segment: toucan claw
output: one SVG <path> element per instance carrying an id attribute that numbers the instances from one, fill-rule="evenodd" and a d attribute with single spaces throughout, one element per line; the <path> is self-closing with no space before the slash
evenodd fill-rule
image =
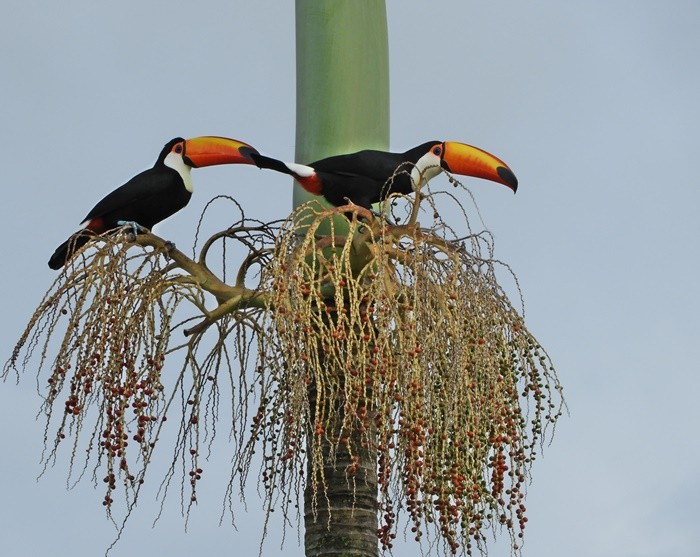
<path id="1" fill-rule="evenodd" d="M 131 227 L 132 234 L 136 237 L 140 233 L 148 232 L 149 230 L 134 221 L 130 221 L 120 220 L 116 222 L 119 227 L 127 226 Z"/>

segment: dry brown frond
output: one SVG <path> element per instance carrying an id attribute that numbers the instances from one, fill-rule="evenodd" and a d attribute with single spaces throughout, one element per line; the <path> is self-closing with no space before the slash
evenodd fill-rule
<path id="1" fill-rule="evenodd" d="M 286 500 L 295 471 L 302 470 L 305 457 L 312 460 L 309 482 L 315 492 L 324 493 L 324 445 L 352 447 L 349 440 L 360 435 L 363 446 L 377 448 L 380 505 L 383 523 L 378 535 L 385 549 L 392 546 L 398 509 L 405 509 L 417 538 L 432 531 L 455 553 L 460 547 L 470 553 L 474 545 L 482 549 L 486 530 L 503 526 L 509 531 L 516 549 L 526 523 L 524 498 L 529 469 L 548 425 L 553 425 L 562 411 L 561 387 L 546 353 L 529 331 L 497 281 L 490 236 L 476 233 L 459 241 L 444 237 L 445 224 L 437 219 L 434 228 L 424 229 L 417 224 L 419 198 L 411 210 L 405 226 L 377 220 L 370 213 L 353 205 L 325 211 L 304 205 L 281 231 L 276 255 L 267 270 L 273 308 L 266 327 L 274 333 L 262 338 L 260 362 L 274 377 L 274 385 L 255 419 L 267 455 L 264 476 L 271 501 L 279 489 Z M 332 220 L 339 214 L 353 214 L 347 233 L 337 234 Z M 320 237 L 314 233 L 322 226 L 330 227 L 330 234 Z M 301 221 L 307 228 L 302 238 L 296 232 Z"/>
<path id="2" fill-rule="evenodd" d="M 198 443 L 207 437 L 207 423 L 200 428 L 200 414 L 212 413 L 220 384 L 228 372 L 233 396 L 240 397 L 240 412 L 246 413 L 245 402 L 247 395 L 235 392 L 244 386 L 250 342 L 256 330 L 256 317 L 267 304 L 264 293 L 244 285 L 252 268 L 266 265 L 273 243 L 275 227 L 242 221 L 207 240 L 196 262 L 154 234 L 130 235 L 128 229 L 105 235 L 86 246 L 61 271 L 30 320 L 3 371 L 3 379 L 36 364 L 38 387 L 44 399 L 42 410 L 46 417 L 44 466 L 54 463 L 60 446 L 71 438 L 69 482 L 81 479 L 94 456 L 92 477 L 107 484 L 103 504 L 110 510 L 118 483 L 123 485 L 132 506 L 170 411 L 180 415 L 176 455 L 190 469 L 191 501 L 196 497 L 196 482 L 199 478 Z M 230 240 L 244 246 L 247 255 L 238 269 L 234 286 L 224 283 L 208 269 L 207 255 L 214 243 Z M 164 374 L 164 365 L 176 351 L 182 353 L 179 372 Z M 174 318 L 185 301 L 187 317 L 177 323 Z M 85 449 L 85 461 L 75 471 L 79 450 Z M 181 342 L 172 335 L 180 329 L 186 334 Z"/>
<path id="3" fill-rule="evenodd" d="M 104 502 L 109 512 L 118 482 L 123 486 L 131 509 L 170 412 L 179 414 L 173 459 L 160 488 L 164 498 L 178 467 L 187 472 L 186 507 L 195 501 L 202 469 L 200 448 L 210 446 L 216 434 L 222 387 L 229 384 L 233 464 L 227 494 L 231 508 L 235 491 L 241 494 L 262 447 L 262 478 L 268 512 L 280 506 L 286 524 L 305 489 L 311 490 L 314 513 L 327 493 L 327 466 L 342 462 L 350 487 L 368 479 L 366 459 L 375 457 L 382 523 L 377 536 L 385 549 L 390 548 L 401 516 L 409 520 L 416 539 L 442 540 L 452 552 L 485 549 L 486 531 L 506 528 L 517 551 L 526 521 L 524 499 L 531 465 L 550 426 L 551 432 L 562 410 L 561 386 L 549 359 L 498 282 L 497 273 L 510 268 L 494 259 L 491 235 L 471 232 L 465 211 L 463 222 L 447 224 L 438 215 L 436 193 L 426 192 L 407 205 L 402 197 L 389 222 L 354 204 L 327 210 L 312 202 L 301 207 L 281 227 L 243 220 L 206 240 L 192 259 L 153 234 L 107 235 L 85 247 L 59 275 L 31 319 L 2 375 L 6 378 L 35 362 L 47 420 L 45 464 L 53 463 L 66 436 L 72 436 L 70 475 L 82 444 L 88 446 L 80 478 L 93 460 L 93 476 L 106 482 Z M 230 285 L 211 270 L 213 253 L 223 256 L 216 270 L 225 278 L 229 263 L 227 241 L 243 248 Z M 426 205 L 433 216 L 429 228 L 417 223 Z M 176 367 L 162 373 L 177 351 L 181 354 Z M 253 379 L 245 374 L 252 357 L 256 359 Z M 403 224 L 395 224 L 402 206 L 405 210 Z M 180 342 L 173 339 L 179 329 L 187 336 Z"/>

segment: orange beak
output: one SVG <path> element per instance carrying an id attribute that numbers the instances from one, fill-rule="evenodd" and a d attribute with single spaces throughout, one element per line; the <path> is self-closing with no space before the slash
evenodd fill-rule
<path id="1" fill-rule="evenodd" d="M 214 165 L 229 164 L 255 164 L 250 154 L 258 154 L 257 150 L 248 144 L 229 138 L 210 136 L 204 136 L 186 140 L 183 154 L 183 158 L 187 164 L 195 168 Z"/>
<path id="2" fill-rule="evenodd" d="M 517 191 L 518 181 L 514 174 L 504 162 L 487 152 L 472 146 L 455 142 L 444 142 L 444 146 L 441 163 L 442 167 L 449 172 L 457 174 L 485 179 L 505 185 L 515 192 Z"/>

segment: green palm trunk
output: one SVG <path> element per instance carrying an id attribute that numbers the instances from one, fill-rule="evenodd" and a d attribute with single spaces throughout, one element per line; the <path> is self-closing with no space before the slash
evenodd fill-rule
<path id="1" fill-rule="evenodd" d="M 389 149 L 389 80 L 386 8 L 384 0 L 296 0 L 297 119 L 295 160 L 300 163 L 307 163 L 329 156 L 368 148 Z M 296 187 L 294 199 L 295 206 L 309 199 L 309 194 Z"/>
<path id="2" fill-rule="evenodd" d="M 307 163 L 335 154 L 350 152 L 366 148 L 387 149 L 389 142 L 389 93 L 388 50 L 386 9 L 384 0 L 296 0 L 297 96 L 296 162 Z M 325 495 L 320 491 L 315 502 L 312 488 L 308 487 L 305 494 L 305 548 L 307 557 L 331 555 L 335 557 L 373 557 L 378 555 L 376 452 L 371 448 L 361 448 L 358 438 L 352 442 L 354 455 L 360 455 L 359 472 L 350 480 L 346 472 L 351 463 L 351 456 L 345 448 L 339 448 L 334 463 L 324 460 Z M 294 206 L 309 200 L 310 195 L 295 185 Z M 324 457 L 330 453 L 330 447 L 323 447 Z M 307 485 L 311 485 L 311 478 L 307 476 Z M 343 401 L 337 401 L 339 409 Z"/>

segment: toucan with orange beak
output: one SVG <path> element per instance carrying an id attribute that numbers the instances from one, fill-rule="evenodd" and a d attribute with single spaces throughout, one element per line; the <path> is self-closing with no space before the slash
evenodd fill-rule
<path id="1" fill-rule="evenodd" d="M 248 144 L 232 139 L 221 137 L 205 136 L 191 139 L 174 138 L 165 145 L 153 167 L 137 175 L 99 201 L 83 220 L 83 227 L 55 250 L 48 263 L 51 269 L 60 269 L 76 250 L 85 244 L 94 236 L 129 222 L 149 229 L 186 206 L 190 199 L 193 191 L 191 168 L 225 164 L 255 164 L 252 155 L 257 154 L 257 150 Z"/>
<path id="2" fill-rule="evenodd" d="M 466 144 L 448 141 L 429 141 L 400 154 L 374 150 L 365 150 L 354 153 L 329 157 L 306 165 L 284 162 L 256 153 L 250 154 L 257 167 L 270 169 L 290 175 L 307 191 L 312 194 L 322 196 L 332 205 L 341 206 L 349 201 L 371 210 L 371 204 L 384 200 L 393 193 L 408 194 L 418 190 L 428 181 L 444 170 L 450 173 L 480 178 L 503 184 L 515 192 L 518 185 L 517 177 L 503 161 L 481 149 Z"/>

